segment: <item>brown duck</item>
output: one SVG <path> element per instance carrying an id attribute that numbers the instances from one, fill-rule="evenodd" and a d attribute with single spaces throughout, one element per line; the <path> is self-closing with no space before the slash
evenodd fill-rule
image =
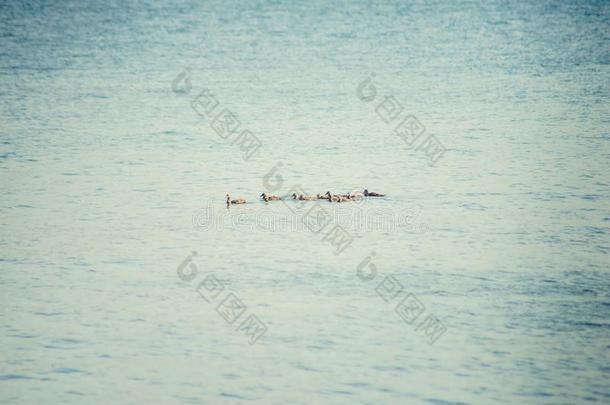
<path id="1" fill-rule="evenodd" d="M 319 195 L 317 196 L 308 196 L 302 195 L 302 194 L 297 196 L 297 194 L 293 192 L 292 197 L 293 199 L 297 199 L 303 201 L 314 201 L 318 199 L 319 199 Z"/>
<path id="2" fill-rule="evenodd" d="M 274 196 L 272 195 L 270 196 L 265 193 L 263 193 L 259 196 L 266 202 L 271 201 L 277 201 L 282 199 L 282 198 L 278 196 Z"/>
<path id="3" fill-rule="evenodd" d="M 244 198 L 240 197 L 236 199 L 231 200 L 229 194 L 226 194 L 226 200 L 227 206 L 231 205 L 240 204 L 245 204 L 246 202 L 246 200 Z"/>
<path id="4" fill-rule="evenodd" d="M 350 201 L 350 199 L 342 195 L 333 195 L 329 192 L 331 191 L 327 191 L 325 200 L 326 199 L 328 199 L 330 203 L 331 202 L 341 202 Z"/>

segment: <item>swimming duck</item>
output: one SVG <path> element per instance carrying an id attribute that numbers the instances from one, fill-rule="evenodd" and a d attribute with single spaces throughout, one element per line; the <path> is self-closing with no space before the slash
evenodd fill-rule
<path id="1" fill-rule="evenodd" d="M 271 201 L 277 201 L 282 199 L 282 198 L 278 196 L 272 196 L 274 195 L 269 196 L 265 194 L 267 193 L 263 193 L 259 196 L 266 202 Z"/>
<path id="2" fill-rule="evenodd" d="M 366 188 L 364 191 L 364 196 L 369 197 L 384 197 L 385 195 L 386 194 L 382 194 L 374 192 L 369 192 Z"/>
<path id="3" fill-rule="evenodd" d="M 332 195 L 329 190 L 326 193 L 326 199 L 330 201 L 328 202 L 340 202 L 345 201 L 344 197 L 343 197 L 339 195 Z"/>
<path id="4" fill-rule="evenodd" d="M 240 197 L 236 199 L 231 200 L 229 194 L 226 194 L 226 200 L 227 206 L 234 204 L 245 204 L 246 202 L 246 200 L 244 198 Z"/>
<path id="5" fill-rule="evenodd" d="M 319 195 L 317 196 L 306 196 L 302 194 L 298 195 L 295 193 L 294 192 L 291 196 L 293 199 L 303 201 L 314 201 L 318 199 L 319 199 Z"/>
<path id="6" fill-rule="evenodd" d="M 317 196 L 316 196 L 318 200 L 323 199 L 329 200 L 327 199 L 329 199 L 327 195 L 326 194 L 320 195 L 322 194 L 317 194 Z"/>
<path id="7" fill-rule="evenodd" d="M 350 194 L 346 194 L 348 195 L 341 195 L 337 196 L 339 197 L 338 202 L 347 202 L 352 201 Z"/>
<path id="8" fill-rule="evenodd" d="M 355 193 L 349 193 L 349 198 L 354 201 L 358 201 L 362 200 L 364 196 L 363 193 L 357 192 L 353 192 Z"/>

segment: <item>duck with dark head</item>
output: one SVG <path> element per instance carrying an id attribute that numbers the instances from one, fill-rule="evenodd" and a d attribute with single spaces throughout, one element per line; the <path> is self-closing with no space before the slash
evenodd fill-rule
<path id="1" fill-rule="evenodd" d="M 319 195 L 317 196 L 306 196 L 302 194 L 298 195 L 295 193 L 294 193 L 291 195 L 292 199 L 302 201 L 314 201 L 318 199 L 319 199 Z"/>
<path id="2" fill-rule="evenodd" d="M 327 191 L 326 194 L 326 199 L 328 199 L 330 203 L 331 202 L 340 202 L 349 201 L 349 199 L 341 195 L 335 195 L 330 193 L 330 191 Z"/>
<path id="3" fill-rule="evenodd" d="M 260 196 L 265 202 L 272 201 L 278 201 L 282 199 L 281 197 L 272 195 L 267 195 L 267 194 L 263 192 Z"/>
<path id="4" fill-rule="evenodd" d="M 383 197 L 386 195 L 384 194 L 383 194 L 375 192 L 369 192 L 366 188 L 364 191 L 364 196 L 367 197 Z"/>

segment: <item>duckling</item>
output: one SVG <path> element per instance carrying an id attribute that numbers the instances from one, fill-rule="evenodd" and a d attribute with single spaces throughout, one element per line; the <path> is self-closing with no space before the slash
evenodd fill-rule
<path id="1" fill-rule="evenodd" d="M 319 195 L 317 196 L 306 196 L 302 194 L 300 195 L 295 194 L 297 193 L 293 193 L 291 196 L 293 199 L 303 201 L 314 201 L 318 199 L 319 199 Z"/>
<path id="2" fill-rule="evenodd" d="M 386 194 L 382 194 L 374 192 L 369 192 L 366 188 L 364 191 L 364 196 L 369 197 L 384 197 L 385 195 Z"/>
<path id="3" fill-rule="evenodd" d="M 350 194 L 346 194 L 348 195 L 341 195 L 337 196 L 339 197 L 338 202 L 347 202 L 352 201 Z"/>
<path id="4" fill-rule="evenodd" d="M 327 190 L 326 195 L 327 197 L 325 198 L 329 200 L 329 202 L 340 202 L 340 201 L 342 197 L 338 195 L 332 195 L 329 190 L 328 192 Z"/>
<path id="5" fill-rule="evenodd" d="M 244 198 L 240 197 L 231 201 L 230 196 L 229 194 L 226 194 L 226 200 L 227 206 L 234 204 L 245 204 L 246 202 L 246 200 Z"/>
<path id="6" fill-rule="evenodd" d="M 354 201 L 358 201 L 362 200 L 364 196 L 363 193 L 357 192 L 353 192 L 355 193 L 349 193 L 349 195 L 350 199 Z"/>
<path id="7" fill-rule="evenodd" d="M 266 202 L 271 201 L 277 201 L 282 199 L 282 198 L 278 196 L 272 196 L 274 195 L 269 196 L 265 194 L 267 193 L 263 193 L 259 196 Z"/>

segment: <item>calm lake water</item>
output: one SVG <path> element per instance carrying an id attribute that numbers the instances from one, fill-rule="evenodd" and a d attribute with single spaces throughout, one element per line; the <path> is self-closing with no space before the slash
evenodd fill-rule
<path id="1" fill-rule="evenodd" d="M 165 4 L 112 0 L 98 3 L 74 1 L 19 1 L 0 4 L 0 169 L 2 173 L 0 253 L 1 332 L 0 401 L 6 403 L 222 403 L 251 400 L 267 403 L 466 403 L 610 403 L 610 118 L 610 2 L 599 1 L 307 2 L 204 2 L 188 0 Z M 259 202 L 260 193 L 285 194 L 296 187 L 310 194 L 370 189 L 387 197 L 343 204 Z M 226 107 L 261 144 L 248 159 L 234 133 L 224 139 L 223 124 L 211 119 Z M 219 103 L 211 116 L 200 115 L 204 88 Z M 430 142 L 438 141 L 447 151 L 430 166 Z M 247 205 L 225 208 L 225 194 L 248 199 Z M 394 130 L 404 119 L 414 138 L 398 137 Z M 335 229 L 344 230 L 346 243 L 336 243 Z"/>

